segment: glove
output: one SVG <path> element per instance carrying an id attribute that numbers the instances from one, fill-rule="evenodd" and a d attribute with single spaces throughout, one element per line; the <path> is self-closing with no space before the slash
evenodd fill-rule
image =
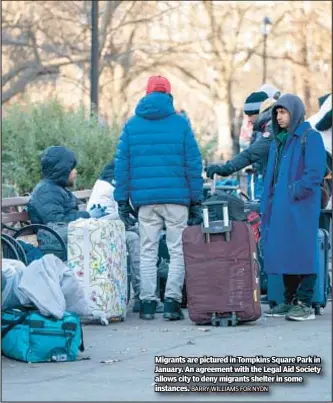
<path id="1" fill-rule="evenodd" d="M 100 218 L 106 215 L 105 211 L 106 209 L 106 207 L 101 207 L 101 205 L 99 204 L 97 204 L 97 207 L 94 203 L 93 205 L 89 211 L 90 217 L 95 218 Z"/>
<path id="2" fill-rule="evenodd" d="M 202 213 L 200 204 L 192 204 L 189 209 L 189 215 L 188 226 L 199 225 L 202 223 Z"/>
<path id="3" fill-rule="evenodd" d="M 227 176 L 231 175 L 234 171 L 230 165 L 230 164 L 227 163 L 223 165 L 221 164 L 214 164 L 209 166 L 206 171 L 207 175 L 210 179 L 213 179 L 215 174 L 222 176 Z"/>
<path id="4" fill-rule="evenodd" d="M 129 215 L 133 214 L 133 210 L 128 201 L 125 202 L 118 202 L 118 213 L 120 218 L 123 222 L 125 224 L 125 228 L 127 229 L 133 226 L 134 226 L 137 221 L 137 220 Z"/>

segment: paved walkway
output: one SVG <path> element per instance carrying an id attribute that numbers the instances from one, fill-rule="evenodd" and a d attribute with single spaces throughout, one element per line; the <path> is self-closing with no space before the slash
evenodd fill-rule
<path id="1" fill-rule="evenodd" d="M 191 401 L 195 400 L 218 401 L 242 400 L 255 401 L 307 401 L 332 401 L 332 311 L 330 302 L 324 313 L 315 320 L 302 323 L 290 322 L 283 319 L 261 318 L 257 323 L 230 328 L 197 327 L 189 319 L 179 322 L 165 322 L 160 314 L 154 322 L 144 322 L 138 319 L 138 315 L 130 312 L 125 322 L 112 324 L 107 327 L 97 326 L 84 326 L 86 348 L 92 360 L 69 363 L 45 364 L 34 365 L 17 362 L 3 358 L 2 363 L 2 394 L 3 401 L 78 401 Z M 247 394 L 232 394 L 225 393 L 200 395 L 195 393 L 181 394 L 154 393 L 154 355 L 177 356 L 223 356 L 227 355 L 246 356 L 300 356 L 317 355 L 324 360 L 322 375 L 309 374 L 304 385 L 271 385 L 270 395 L 257 393 Z M 268 309 L 265 304 L 262 309 Z"/>

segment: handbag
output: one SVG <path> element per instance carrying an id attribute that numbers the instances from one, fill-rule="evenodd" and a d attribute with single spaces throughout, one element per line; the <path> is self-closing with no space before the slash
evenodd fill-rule
<path id="1" fill-rule="evenodd" d="M 77 360 L 79 351 L 84 352 L 83 334 L 81 324 L 78 315 L 66 312 L 62 319 L 58 319 L 41 315 L 37 310 L 10 309 L 2 311 L 1 331 L 2 335 L 2 352 L 6 357 L 25 362 L 33 363 L 65 361 L 73 361 Z"/>

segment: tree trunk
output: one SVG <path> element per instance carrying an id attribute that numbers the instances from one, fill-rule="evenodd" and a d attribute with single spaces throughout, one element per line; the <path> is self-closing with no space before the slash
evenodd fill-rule
<path id="1" fill-rule="evenodd" d="M 216 100 L 214 107 L 216 118 L 218 130 L 218 136 L 217 149 L 215 154 L 215 158 L 219 160 L 224 159 L 222 160 L 226 161 L 232 157 L 233 153 L 233 141 L 231 135 L 231 129 L 229 112 L 229 106 L 227 102 L 219 100 Z"/>
<path id="2" fill-rule="evenodd" d="M 307 18 L 306 17 L 311 6 L 310 2 L 304 1 L 302 10 L 303 20 L 303 33 L 301 41 L 301 50 L 300 48 L 301 56 L 301 61 L 304 67 L 303 83 L 303 92 L 304 96 L 303 97 L 306 109 L 307 116 L 311 110 L 311 96 L 312 94 L 309 76 L 310 71 L 308 41 L 308 26 L 306 22 Z"/>

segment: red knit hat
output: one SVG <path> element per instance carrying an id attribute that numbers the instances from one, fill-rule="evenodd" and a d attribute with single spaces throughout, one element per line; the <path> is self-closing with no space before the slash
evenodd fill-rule
<path id="1" fill-rule="evenodd" d="M 160 76 L 153 76 L 149 78 L 146 89 L 146 94 L 149 94 L 153 92 L 161 92 L 170 94 L 171 92 L 171 85 L 168 79 L 164 77 Z"/>

